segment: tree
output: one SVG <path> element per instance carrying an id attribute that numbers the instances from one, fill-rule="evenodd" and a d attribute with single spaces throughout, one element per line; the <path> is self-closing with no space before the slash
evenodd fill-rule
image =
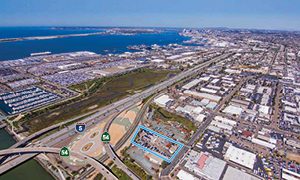
<path id="1" fill-rule="evenodd" d="M 167 167 L 169 164 L 168 162 L 164 161 L 163 161 L 161 165 L 161 166 L 163 169 Z"/>

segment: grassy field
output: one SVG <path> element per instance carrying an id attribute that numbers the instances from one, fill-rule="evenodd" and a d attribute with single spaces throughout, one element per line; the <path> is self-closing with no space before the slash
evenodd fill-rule
<path id="1" fill-rule="evenodd" d="M 96 108 L 104 106 L 121 99 L 126 96 L 145 89 L 153 85 L 166 79 L 171 75 L 177 73 L 173 71 L 161 70 L 144 69 L 140 69 L 126 74 L 94 80 L 78 85 L 72 87 L 72 89 L 79 91 L 85 91 L 83 96 L 79 99 L 74 102 L 69 103 L 65 103 L 59 107 L 58 104 L 54 110 L 50 108 L 46 110 L 41 110 L 33 115 L 28 115 L 24 117 L 21 121 L 24 127 L 28 128 L 29 132 L 32 133 L 49 126 L 91 111 Z"/>
<path id="2" fill-rule="evenodd" d="M 165 121 L 175 121 L 179 123 L 184 126 L 187 130 L 194 131 L 194 133 L 197 129 L 193 122 L 184 117 L 178 115 L 167 111 L 162 108 L 157 106 L 153 104 L 151 104 L 151 108 L 155 109 L 154 116 L 156 118 L 158 118 Z"/>

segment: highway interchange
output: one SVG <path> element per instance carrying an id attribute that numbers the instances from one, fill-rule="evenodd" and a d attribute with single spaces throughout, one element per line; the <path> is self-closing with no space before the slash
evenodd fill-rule
<path id="1" fill-rule="evenodd" d="M 0 156 L 10 155 L 15 151 L 22 154 L 22 155 L 7 160 L 0 167 L 0 174 L 1 174 L 29 159 L 34 157 L 45 149 L 50 148 L 51 152 L 49 153 L 54 153 L 53 146 L 62 140 L 75 135 L 75 124 L 64 126 L 67 124 L 82 118 L 84 118 L 78 122 L 85 123 L 88 128 L 104 120 L 107 116 L 124 111 L 135 104 L 141 101 L 145 98 L 153 94 L 163 90 L 179 81 L 196 74 L 196 73 L 204 68 L 209 66 L 213 63 L 223 60 L 232 55 L 232 53 L 228 53 L 218 56 L 207 61 L 177 75 L 161 83 L 153 86 L 142 92 L 133 95 L 104 107 L 80 116 L 52 126 L 48 127 L 27 137 L 18 142 L 9 149 L 0 152 Z M 201 125 L 188 144 L 188 146 L 185 146 L 177 156 L 177 158 L 166 168 L 162 172 L 161 176 L 167 176 L 178 163 L 180 159 L 195 142 L 203 132 L 210 122 L 206 121 L 203 125 Z M 132 173 L 115 153 L 114 148 L 113 149 L 109 143 L 104 146 L 109 159 L 113 160 L 115 164 L 133 179 L 139 179 L 139 177 Z M 60 130 L 39 140 L 34 143 L 28 143 L 33 140 L 59 127 L 64 127 Z M 88 162 L 101 173 L 96 167 L 104 168 L 108 171 L 101 161 Z M 30 151 L 32 153 L 26 153 L 19 147 L 23 147 L 29 144 Z M 129 138 L 134 129 L 133 127 L 125 136 Z M 111 173 L 106 174 L 107 176 L 111 176 L 111 180 L 115 178 Z M 109 123 L 105 130 L 108 131 Z M 90 160 L 90 157 L 86 156 L 84 157 Z M 121 140 L 124 141 L 128 139 L 124 138 Z M 58 152 L 56 148 L 55 150 L 56 154 Z M 20 152 L 16 150 L 20 148 Z M 10 163 L 6 163 L 9 160 Z"/>
<path id="2" fill-rule="evenodd" d="M 35 154 L 36 153 L 46 153 L 59 154 L 60 150 L 60 148 L 44 147 L 27 147 L 25 148 L 20 148 L 1 150 L 0 152 L 0 156 L 11 154 L 16 154 L 27 153 L 25 154 L 31 153 Z M 74 157 L 76 157 L 84 160 L 91 165 L 105 177 L 109 179 L 119 179 L 103 165 L 100 163 L 95 159 L 88 156 L 82 153 L 72 151 L 71 154 Z M 12 163 L 8 163 L 12 166 L 14 166 L 16 165 Z"/>

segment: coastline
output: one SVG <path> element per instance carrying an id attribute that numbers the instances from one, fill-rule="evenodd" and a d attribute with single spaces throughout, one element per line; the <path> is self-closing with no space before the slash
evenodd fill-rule
<path id="1" fill-rule="evenodd" d="M 53 43 L 57 45 L 62 44 L 66 47 L 71 44 L 73 47 L 72 51 L 65 50 L 68 48 L 61 48 L 60 51 L 72 52 L 81 51 L 73 48 L 77 45 L 73 42 L 79 42 L 84 45 L 79 47 L 79 48 L 97 48 L 98 45 L 98 51 L 105 48 L 109 48 L 108 53 L 119 53 L 128 50 L 128 46 L 133 42 L 137 44 L 141 43 L 146 44 L 155 44 L 152 42 L 156 42 L 157 38 L 164 38 L 160 41 L 160 45 L 176 43 L 178 42 L 181 43 L 185 38 L 172 31 L 172 33 L 167 32 L 161 33 L 151 33 L 144 35 L 143 33 L 127 34 L 120 32 L 101 32 L 81 34 L 54 35 L 44 36 L 37 36 L 14 38 L 8 38 L 0 39 L 0 43 L 2 42 L 4 46 L 11 48 L 14 53 L 18 54 L 18 51 L 15 52 L 16 49 L 20 49 L 27 53 L 24 47 L 30 47 L 30 51 L 34 50 L 34 51 L 39 52 L 50 51 L 54 54 L 65 53 L 63 52 L 58 52 L 48 49 L 54 47 Z M 48 163 L 52 164 L 50 160 L 49 162 L 43 160 L 38 157 L 35 157 L 34 160 L 46 171 L 50 174 L 53 179 L 59 179 L 57 172 L 53 169 L 48 167 Z M 2 121 L 7 125 L 4 129 L 16 142 L 19 140 L 15 133 L 11 130 L 10 125 L 6 121 Z M 7 48 L 5 47 L 2 52 L 6 52 L 2 55 L 12 54 L 10 51 L 3 51 Z M 92 39 L 82 38 L 79 37 L 85 37 L 87 36 L 96 36 Z M 40 48 L 41 46 L 45 46 L 46 50 L 35 50 Z M 125 37 L 128 36 L 135 36 L 136 34 L 138 39 L 136 42 L 136 39 L 131 37 Z M 75 38 L 67 38 L 69 37 L 78 37 L 75 41 L 71 41 Z M 87 39 L 84 44 L 80 39 Z M 55 42 L 51 41 L 49 45 L 47 40 L 51 40 L 55 40 Z M 15 43 L 19 41 L 27 41 L 22 43 Z M 118 42 L 125 42 L 122 44 L 118 46 Z M 36 45 L 32 49 L 31 44 Z M 23 60 L 21 59 L 15 58 L 14 60 Z M 65 38 L 67 40 L 57 40 Z M 11 60 L 2 60 L 5 61 L 13 61 Z M 21 49 L 19 46 L 21 44 L 22 45 Z M 107 39 L 112 37 L 112 39 Z M 101 45 L 101 40 L 103 42 Z M 98 44 L 93 43 L 97 42 Z M 90 51 L 89 49 L 86 51 Z"/>
<path id="2" fill-rule="evenodd" d="M 59 180 L 59 177 L 56 176 L 55 172 L 52 171 L 55 171 L 47 167 L 47 162 L 44 161 L 37 157 L 33 158 L 33 160 L 37 162 L 41 167 L 42 168 L 46 171 L 45 172 L 49 174 L 53 179 L 58 180 Z M 0 130 L 3 130 L 8 133 L 8 135 L 14 139 L 15 143 L 20 140 L 18 140 L 18 139 L 13 132 L 9 129 L 9 124 L 8 126 L 7 122 L 2 121 L 3 123 L 0 128 Z M 12 169 L 10 170 L 12 170 L 19 167 L 18 165 L 17 167 L 16 167 Z M 2 175 L 4 175 L 9 172 L 7 172 Z M 4 125 L 5 123 L 5 127 L 3 127 Z M 50 162 L 49 162 L 50 164 L 52 163 Z"/>
<path id="3" fill-rule="evenodd" d="M 178 31 L 165 31 L 157 33 L 143 33 L 133 32 L 129 35 L 124 32 L 105 32 L 107 31 L 95 33 L 88 35 L 84 32 L 81 33 L 79 32 L 75 35 L 69 33 L 69 35 L 51 35 L 54 33 L 50 30 L 48 31 L 43 31 L 43 36 L 36 36 L 33 34 L 27 34 L 32 37 L 38 38 L 39 39 L 33 39 L 31 38 L 23 40 L 7 42 L 0 42 L 0 61 L 8 61 L 12 60 L 23 59 L 27 57 L 34 53 L 45 52 L 51 52 L 51 54 L 57 54 L 71 52 L 84 51 L 88 51 L 96 53 L 101 55 L 116 54 L 127 52 L 132 52 L 132 50 L 128 49 L 129 46 L 138 45 L 143 45 L 150 46 L 154 44 L 160 45 L 160 46 L 172 44 L 185 44 L 182 42 L 190 38 L 179 35 Z M 4 37 L 9 37 L 14 35 L 7 36 L 1 36 Z M 41 37 L 48 37 L 46 38 L 40 38 Z M 15 37 L 19 37 L 16 34 Z M 39 29 L 35 30 L 38 31 Z"/>
<path id="4" fill-rule="evenodd" d="M 77 37 L 87 36 L 100 35 L 105 34 L 105 32 L 97 32 L 93 33 L 89 33 L 75 34 L 59 35 L 43 36 L 37 36 L 27 37 L 11 38 L 4 38 L 0 39 L 0 43 L 9 42 L 25 41 L 28 40 L 40 40 L 55 39 L 60 38 Z"/>

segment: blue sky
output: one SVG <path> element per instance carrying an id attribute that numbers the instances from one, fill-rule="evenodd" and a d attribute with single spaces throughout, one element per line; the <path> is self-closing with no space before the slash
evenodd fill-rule
<path id="1" fill-rule="evenodd" d="M 177 27 L 223 27 L 246 28 L 279 29 L 300 30 L 300 0 L 205 0 L 207 1 L 199 0 L 0 0 L 0 26 L 61 26 L 142 26 Z"/>

